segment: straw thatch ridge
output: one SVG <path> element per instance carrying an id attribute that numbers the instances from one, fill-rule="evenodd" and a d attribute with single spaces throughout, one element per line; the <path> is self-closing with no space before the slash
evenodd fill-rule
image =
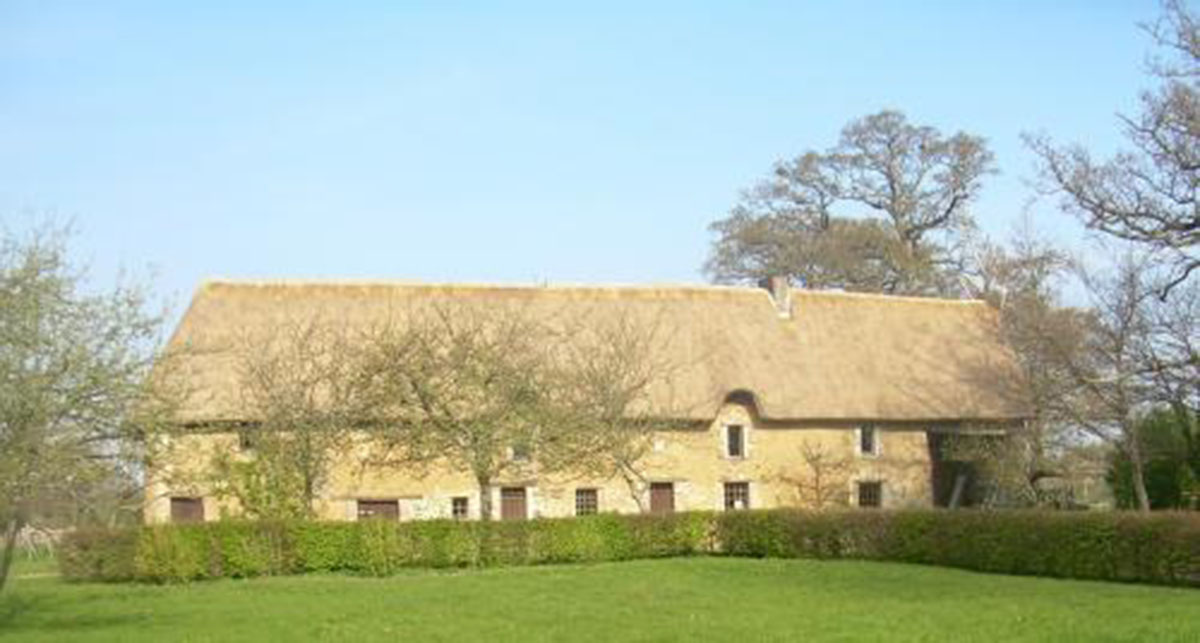
<path id="1" fill-rule="evenodd" d="M 237 359 L 229 350 L 240 337 L 267 336 L 280 324 L 316 317 L 351 331 L 385 323 L 420 305 L 431 304 L 481 311 L 497 306 L 514 306 L 553 325 L 569 318 L 584 323 L 621 316 L 657 327 L 663 339 L 657 345 L 661 357 L 676 365 L 669 380 L 657 384 L 652 396 L 657 412 L 682 419 L 711 419 L 729 394 L 739 390 L 753 395 L 757 413 L 765 420 L 1009 421 L 1028 417 L 1028 406 L 1019 370 L 999 339 L 996 312 L 982 302 L 820 291 L 792 290 L 790 315 L 781 316 L 767 290 L 752 287 L 654 285 L 638 286 L 427 284 L 386 281 L 253 281 L 209 280 L 200 286 L 170 342 L 171 349 L 184 349 L 184 374 L 194 392 L 181 411 L 181 419 L 190 422 L 245 420 L 238 408 Z"/>

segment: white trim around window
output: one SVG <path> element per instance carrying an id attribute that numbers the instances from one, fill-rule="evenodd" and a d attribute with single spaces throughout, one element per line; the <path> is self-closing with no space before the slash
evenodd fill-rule
<path id="1" fill-rule="evenodd" d="M 746 423 L 735 423 L 731 422 L 722 424 L 721 437 L 721 449 L 722 457 L 729 460 L 745 460 L 749 458 L 750 452 L 750 425 Z M 740 441 L 741 451 L 740 455 L 732 455 L 730 451 L 730 428 L 737 428 L 740 432 Z"/>
<path id="2" fill-rule="evenodd" d="M 879 429 L 878 425 L 870 423 L 865 423 L 855 427 L 854 434 L 854 450 L 858 457 L 865 458 L 878 458 L 883 454 L 882 439 L 884 432 Z M 864 449 L 864 440 L 868 438 L 866 434 L 868 431 L 871 449 L 869 450 Z"/>

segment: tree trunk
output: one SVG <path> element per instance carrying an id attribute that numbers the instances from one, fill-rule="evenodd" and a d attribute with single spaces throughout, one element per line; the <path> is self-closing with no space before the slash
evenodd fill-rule
<path id="1" fill-rule="evenodd" d="M 304 493 L 306 510 L 306 514 L 305 518 L 312 519 L 316 517 L 316 513 L 314 507 L 315 495 L 312 477 L 306 471 L 304 478 Z"/>
<path id="2" fill-rule="evenodd" d="M 3 550 L 0 554 L 0 593 L 2 593 L 6 584 L 15 552 L 18 534 L 19 534 L 24 525 L 20 515 L 13 515 L 6 525 L 4 536 Z"/>
<path id="3" fill-rule="evenodd" d="M 1143 457 L 1139 436 L 1133 428 L 1129 434 L 1129 456 L 1131 463 L 1131 476 L 1139 511 L 1150 512 L 1150 503 L 1145 483 L 1145 477 Z"/>
<path id="4" fill-rule="evenodd" d="M 479 490 L 480 521 L 486 521 L 492 520 L 492 497 L 490 480 L 477 479 Z"/>
<path id="5" fill-rule="evenodd" d="M 644 491 L 644 479 L 631 468 L 624 466 L 618 466 L 619 470 L 628 490 L 638 509 L 638 513 L 646 513 L 645 501 L 643 497 Z"/>

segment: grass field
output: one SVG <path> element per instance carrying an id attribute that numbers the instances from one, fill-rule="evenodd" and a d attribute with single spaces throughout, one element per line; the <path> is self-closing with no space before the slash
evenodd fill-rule
<path id="1" fill-rule="evenodd" d="M 0 598 L 0 641 L 343 640 L 475 640 L 688 641 L 693 640 L 978 641 L 1021 640 L 1200 641 L 1200 591 L 1194 590 L 988 575 L 937 568 L 865 562 L 694 558 L 573 566 L 515 568 L 457 572 L 419 572 L 383 579 L 331 575 L 219 581 L 182 586 L 65 584 L 51 574 L 47 562 L 21 562 L 9 592 Z"/>

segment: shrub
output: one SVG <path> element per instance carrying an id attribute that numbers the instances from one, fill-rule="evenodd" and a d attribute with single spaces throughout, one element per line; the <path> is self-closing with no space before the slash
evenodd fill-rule
<path id="1" fill-rule="evenodd" d="M 137 546 L 138 532 L 132 529 L 85 529 L 65 533 L 57 551 L 58 564 L 63 578 L 72 581 L 93 580 L 114 581 L 127 581 L 137 577 L 134 563 Z"/>
<path id="2" fill-rule="evenodd" d="M 211 555 L 209 532 L 213 527 L 206 525 L 162 525 L 143 528 L 138 532 L 134 564 L 136 579 L 154 582 L 176 582 L 219 577 L 221 571 L 218 560 L 213 560 Z"/>
<path id="3" fill-rule="evenodd" d="M 947 566 L 987 572 L 1200 586 L 1200 514 L 1077 513 L 956 511 L 872 511 L 816 512 L 793 510 L 758 510 L 715 514 L 699 512 L 661 516 L 608 514 L 586 517 L 486 523 L 442 520 L 409 522 L 263 522 L 229 521 L 190 525 L 166 525 L 120 530 L 74 532 L 65 538 L 59 554 L 64 577 L 73 580 L 136 580 L 160 582 L 312 572 L 345 572 L 377 576 L 393 574 L 405 567 L 441 568 L 610 561 L 716 553 L 755 557 L 849 558 Z"/>
<path id="4" fill-rule="evenodd" d="M 721 550 L 728 555 L 821 558 L 853 558 L 948 566 L 986 572 L 1181 585 L 1200 585 L 1200 514 L 1176 513 L 1137 514 L 1016 511 L 991 512 L 987 511 L 815 512 L 792 510 L 721 513 L 715 521 Z"/>

